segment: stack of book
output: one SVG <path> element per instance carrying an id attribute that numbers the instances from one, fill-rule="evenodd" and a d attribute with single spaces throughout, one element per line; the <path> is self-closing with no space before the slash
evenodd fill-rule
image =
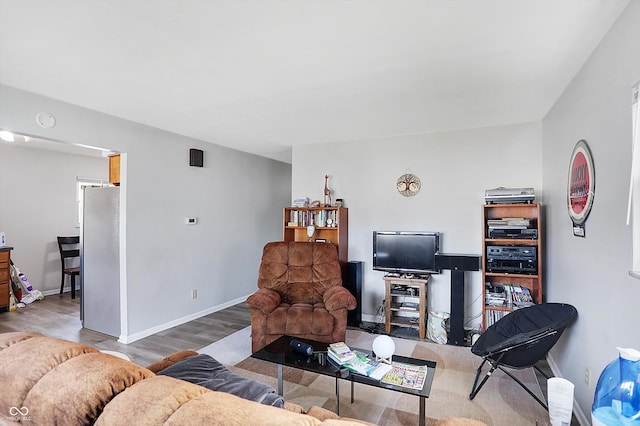
<path id="1" fill-rule="evenodd" d="M 343 342 L 329 344 L 327 351 L 330 360 L 352 372 L 371 377 L 373 379 L 379 380 L 391 370 L 391 365 L 369 359 L 367 354 L 353 350 Z"/>
<path id="2" fill-rule="evenodd" d="M 367 354 L 357 351 L 352 350 L 343 342 L 337 342 L 329 345 L 327 352 L 330 360 L 343 367 L 353 372 L 379 380 L 392 369 L 391 365 L 376 361 L 370 359 Z"/>
<path id="3" fill-rule="evenodd" d="M 505 291 L 509 293 L 513 304 L 516 307 L 525 307 L 534 305 L 533 299 L 528 288 L 524 286 L 515 285 L 511 285 L 505 284 Z"/>
<path id="4" fill-rule="evenodd" d="M 529 288 L 514 284 L 496 284 L 486 283 L 485 304 L 491 306 L 505 306 L 511 308 L 517 308 L 529 306 L 534 304 Z"/>
<path id="5" fill-rule="evenodd" d="M 499 320 L 510 313 L 512 311 L 496 310 L 487 310 L 485 313 L 485 321 L 486 327 L 488 327 L 492 325 Z"/>
<path id="6" fill-rule="evenodd" d="M 328 355 L 330 359 L 341 365 L 352 359 L 356 357 L 356 353 L 349 348 L 344 342 L 339 342 L 330 344 L 328 348 Z"/>
<path id="7" fill-rule="evenodd" d="M 492 306 L 503 306 L 507 304 L 507 296 L 505 292 L 504 286 L 500 284 L 485 283 L 485 304 Z"/>
<path id="8" fill-rule="evenodd" d="M 297 207 L 305 207 L 309 205 L 309 198 L 307 197 L 298 197 L 292 201 L 292 206 Z"/>

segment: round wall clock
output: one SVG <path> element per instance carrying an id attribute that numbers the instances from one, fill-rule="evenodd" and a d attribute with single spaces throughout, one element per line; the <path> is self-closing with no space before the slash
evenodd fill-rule
<path id="1" fill-rule="evenodd" d="M 410 174 L 405 174 L 399 177 L 396 184 L 398 190 L 400 194 L 407 197 L 414 196 L 420 191 L 421 187 L 421 183 L 419 178 L 416 175 L 408 173 Z"/>
<path id="2" fill-rule="evenodd" d="M 593 160 L 591 153 L 586 141 L 580 139 L 575 146 L 571 156 L 567 188 L 567 199 L 569 214 L 575 225 L 583 225 L 589 215 L 593 202 L 595 194 L 595 174 Z"/>

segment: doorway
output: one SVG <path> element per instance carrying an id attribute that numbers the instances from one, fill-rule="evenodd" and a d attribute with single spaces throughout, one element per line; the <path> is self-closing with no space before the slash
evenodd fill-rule
<path id="1" fill-rule="evenodd" d="M 108 183 L 108 160 L 103 154 L 109 150 L 56 141 L 36 138 L 21 134 L 13 134 L 13 141 L 0 140 L 0 156 L 2 163 L 0 170 L 0 181 L 8 183 L 0 186 L 0 199 L 7 201 L 0 219 L 0 231 L 5 232 L 8 245 L 14 247 L 11 256 L 13 261 L 28 277 L 33 287 L 49 297 L 57 296 L 60 290 L 61 266 L 56 236 L 61 235 L 79 235 L 80 201 L 77 193 L 82 186 Z M 70 290 L 68 279 L 64 284 Z M 62 295 L 70 299 L 69 292 Z"/>

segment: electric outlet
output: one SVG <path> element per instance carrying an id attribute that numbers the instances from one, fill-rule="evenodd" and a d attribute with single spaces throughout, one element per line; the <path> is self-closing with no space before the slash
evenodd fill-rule
<path id="1" fill-rule="evenodd" d="M 191 293 L 191 297 L 192 299 L 196 299 L 197 297 L 197 289 L 193 289 Z"/>
<path id="2" fill-rule="evenodd" d="M 584 376 L 585 383 L 588 387 L 590 384 L 590 371 L 588 367 L 586 368 L 585 369 L 585 378 Z"/>

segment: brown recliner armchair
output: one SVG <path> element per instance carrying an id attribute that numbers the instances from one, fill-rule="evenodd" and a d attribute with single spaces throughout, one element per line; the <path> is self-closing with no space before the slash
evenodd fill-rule
<path id="1" fill-rule="evenodd" d="M 336 246 L 330 243 L 300 242 L 272 242 L 265 245 L 259 270 L 258 283 L 258 290 L 245 301 L 250 308 L 252 328 L 252 351 L 255 352 L 283 335 L 331 343 L 346 340 L 347 311 L 356 308 L 356 299 L 342 284 L 341 270 Z"/>

